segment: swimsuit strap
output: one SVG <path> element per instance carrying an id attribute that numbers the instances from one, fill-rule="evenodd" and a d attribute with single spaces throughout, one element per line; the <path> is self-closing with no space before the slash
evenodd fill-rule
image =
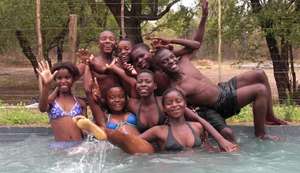
<path id="1" fill-rule="evenodd" d="M 158 124 L 156 125 L 161 125 L 165 123 L 166 118 L 163 112 L 161 110 L 157 99 L 155 96 L 155 101 L 159 116 L 158 120 Z"/>
<path id="2" fill-rule="evenodd" d="M 195 132 L 190 123 L 186 122 L 187 125 L 191 130 L 194 137 L 194 143 L 193 147 L 200 146 L 201 145 L 201 141 L 200 137 L 198 137 L 195 133 Z"/>
<path id="3" fill-rule="evenodd" d="M 172 130 L 171 125 L 168 125 L 168 133 L 166 142 L 165 146 L 165 150 L 173 150 L 171 151 L 178 150 L 182 150 L 184 147 L 179 143 L 178 143 L 173 134 Z"/>

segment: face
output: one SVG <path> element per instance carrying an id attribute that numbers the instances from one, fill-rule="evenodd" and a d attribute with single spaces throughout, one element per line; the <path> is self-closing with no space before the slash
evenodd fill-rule
<path id="1" fill-rule="evenodd" d="M 114 48 L 116 43 L 115 36 L 112 32 L 108 31 L 103 31 L 105 32 L 100 33 L 99 40 L 98 39 L 99 47 L 99 48 L 102 52 L 107 53 L 112 53 L 112 52 Z"/>
<path id="2" fill-rule="evenodd" d="M 55 77 L 55 80 L 60 91 L 66 93 L 66 92 L 70 92 L 71 88 L 73 84 L 73 78 L 71 74 L 68 69 L 59 69 Z"/>
<path id="3" fill-rule="evenodd" d="M 108 106 L 111 111 L 115 112 L 119 112 L 123 111 L 123 110 L 125 106 L 126 99 L 125 98 L 125 94 L 124 90 L 120 87 L 113 87 L 107 91 L 106 101 Z"/>
<path id="4" fill-rule="evenodd" d="M 164 71 L 169 72 L 173 72 L 171 73 L 178 72 L 180 71 L 180 69 L 178 65 L 178 59 L 171 51 L 167 50 L 162 50 L 164 51 L 160 53 L 160 56 L 158 61 L 159 65 Z"/>
<path id="5" fill-rule="evenodd" d="M 156 89 L 156 85 L 155 83 L 152 75 L 148 73 L 144 72 L 142 73 L 140 73 L 137 77 L 136 89 L 138 94 L 142 97 L 146 97 L 152 95 L 155 89 Z"/>
<path id="6" fill-rule="evenodd" d="M 131 54 L 131 56 L 133 63 L 134 66 L 139 68 L 142 69 L 146 69 L 150 67 L 150 66 L 149 62 L 151 57 L 151 53 L 145 49 L 140 47 L 140 48 L 135 49 Z"/>
<path id="7" fill-rule="evenodd" d="M 130 61 L 129 60 L 129 55 L 132 49 L 132 43 L 131 45 L 130 41 L 125 40 L 121 40 L 118 45 L 118 55 L 119 57 L 123 57 L 127 59 L 122 59 L 126 62 Z"/>
<path id="8" fill-rule="evenodd" d="M 163 105 L 164 110 L 167 115 L 172 118 L 178 118 L 182 116 L 184 116 L 185 108 L 186 108 L 186 104 L 185 100 L 182 96 L 178 91 L 172 91 L 170 92 L 164 96 L 164 100 Z"/>

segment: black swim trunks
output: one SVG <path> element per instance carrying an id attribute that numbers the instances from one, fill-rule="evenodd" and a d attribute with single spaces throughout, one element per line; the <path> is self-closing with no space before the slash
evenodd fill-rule
<path id="1" fill-rule="evenodd" d="M 207 120 L 216 130 L 220 131 L 226 127 L 227 127 L 225 120 L 226 119 L 240 112 L 240 107 L 238 106 L 237 99 L 237 92 L 236 94 L 237 86 L 237 81 L 235 77 L 226 82 L 222 82 L 218 84 L 220 94 L 215 105 L 212 107 L 200 107 L 197 109 L 197 113 L 203 118 Z"/>
<path id="2" fill-rule="evenodd" d="M 234 78 L 233 78 L 226 82 L 222 82 L 218 84 L 219 89 L 220 93 L 217 101 L 213 108 L 215 110 L 219 113 L 226 119 L 230 117 L 239 113 L 240 112 L 240 108 L 237 101 L 237 91 L 236 93 L 237 87 L 237 81 L 235 76 Z"/>

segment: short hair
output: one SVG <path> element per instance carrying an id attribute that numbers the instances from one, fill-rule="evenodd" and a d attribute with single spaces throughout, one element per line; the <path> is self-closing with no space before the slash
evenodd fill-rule
<path id="1" fill-rule="evenodd" d="M 180 94 L 186 103 L 186 97 L 183 91 L 180 89 L 173 87 L 171 88 L 169 88 L 164 91 L 162 95 L 162 105 L 164 105 L 166 95 L 169 94 L 169 93 L 174 91 Z"/>
<path id="2" fill-rule="evenodd" d="M 165 48 L 161 48 L 157 50 L 154 55 L 152 59 L 154 63 L 157 63 L 160 58 L 161 58 L 161 54 L 165 51 L 173 52 L 169 49 Z"/>
<path id="3" fill-rule="evenodd" d="M 139 44 L 135 44 L 133 47 L 131 52 L 132 52 L 139 48 L 146 49 L 144 50 L 150 51 L 150 48 L 147 44 L 143 43 L 137 43 Z"/>
<path id="4" fill-rule="evenodd" d="M 115 88 L 120 88 L 124 91 L 125 101 L 127 104 L 127 100 L 128 100 L 126 91 L 121 85 L 117 84 L 110 84 L 112 85 L 108 85 L 101 90 L 101 96 L 103 100 L 102 101 L 102 105 L 105 110 L 109 111 L 109 107 L 107 103 L 107 94 L 110 89 Z M 126 106 L 123 108 L 126 109 Z"/>
<path id="5" fill-rule="evenodd" d="M 137 74 L 139 75 L 143 73 L 147 73 L 154 77 L 154 72 L 148 69 L 143 69 Z"/>
<path id="6" fill-rule="evenodd" d="M 131 43 L 133 46 L 133 42 L 128 38 L 127 37 L 123 38 L 121 37 L 119 40 L 119 42 L 123 41 L 127 41 Z"/>
<path id="7" fill-rule="evenodd" d="M 70 62 L 60 62 L 55 64 L 54 64 L 52 68 L 51 69 L 51 73 L 55 73 L 54 72 L 59 70 L 62 69 L 67 69 L 71 75 L 73 79 L 77 79 L 80 75 L 79 69 L 74 64 Z"/>

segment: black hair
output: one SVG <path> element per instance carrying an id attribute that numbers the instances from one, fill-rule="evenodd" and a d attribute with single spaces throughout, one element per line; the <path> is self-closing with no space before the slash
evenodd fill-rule
<path id="1" fill-rule="evenodd" d="M 180 89 L 173 87 L 171 88 L 169 88 L 164 91 L 162 95 L 162 105 L 164 105 L 166 95 L 173 91 L 174 91 L 180 94 L 186 103 L 186 97 L 183 91 Z"/>
<path id="2" fill-rule="evenodd" d="M 121 85 L 117 84 L 113 84 L 109 85 L 105 87 L 101 90 L 101 95 L 102 99 L 101 104 L 106 111 L 109 111 L 109 106 L 107 104 L 107 94 L 110 89 L 114 88 L 118 87 L 116 88 L 120 88 L 124 91 L 125 99 L 125 103 L 127 103 L 127 99 L 128 100 L 126 91 Z M 125 105 L 124 110 L 126 110 L 126 106 Z"/>
<path id="3" fill-rule="evenodd" d="M 150 51 L 150 48 L 147 44 L 143 43 L 139 43 L 135 45 L 134 45 L 131 52 L 132 52 L 139 48 L 142 48 L 148 51 Z"/>
<path id="4" fill-rule="evenodd" d="M 122 37 L 119 39 L 119 43 L 121 41 L 127 41 L 131 43 L 132 46 L 133 44 L 133 42 L 128 38 L 127 37 L 123 38 Z"/>
<path id="5" fill-rule="evenodd" d="M 154 75 L 153 71 L 152 71 L 148 69 L 143 69 L 137 74 L 140 75 L 142 73 L 147 73 L 151 75 L 151 77 L 152 75 L 154 79 Z"/>
<path id="6" fill-rule="evenodd" d="M 166 48 L 161 48 L 157 50 L 154 55 L 152 59 L 153 61 L 153 63 L 157 64 L 159 59 L 161 58 L 161 54 L 165 51 L 170 51 L 171 53 L 171 50 Z"/>
<path id="7" fill-rule="evenodd" d="M 55 73 L 54 72 L 59 70 L 62 69 L 67 69 L 71 75 L 74 81 L 75 80 L 80 76 L 80 73 L 78 69 L 73 63 L 69 62 L 62 62 L 54 64 L 52 68 L 51 69 L 51 73 Z"/>

